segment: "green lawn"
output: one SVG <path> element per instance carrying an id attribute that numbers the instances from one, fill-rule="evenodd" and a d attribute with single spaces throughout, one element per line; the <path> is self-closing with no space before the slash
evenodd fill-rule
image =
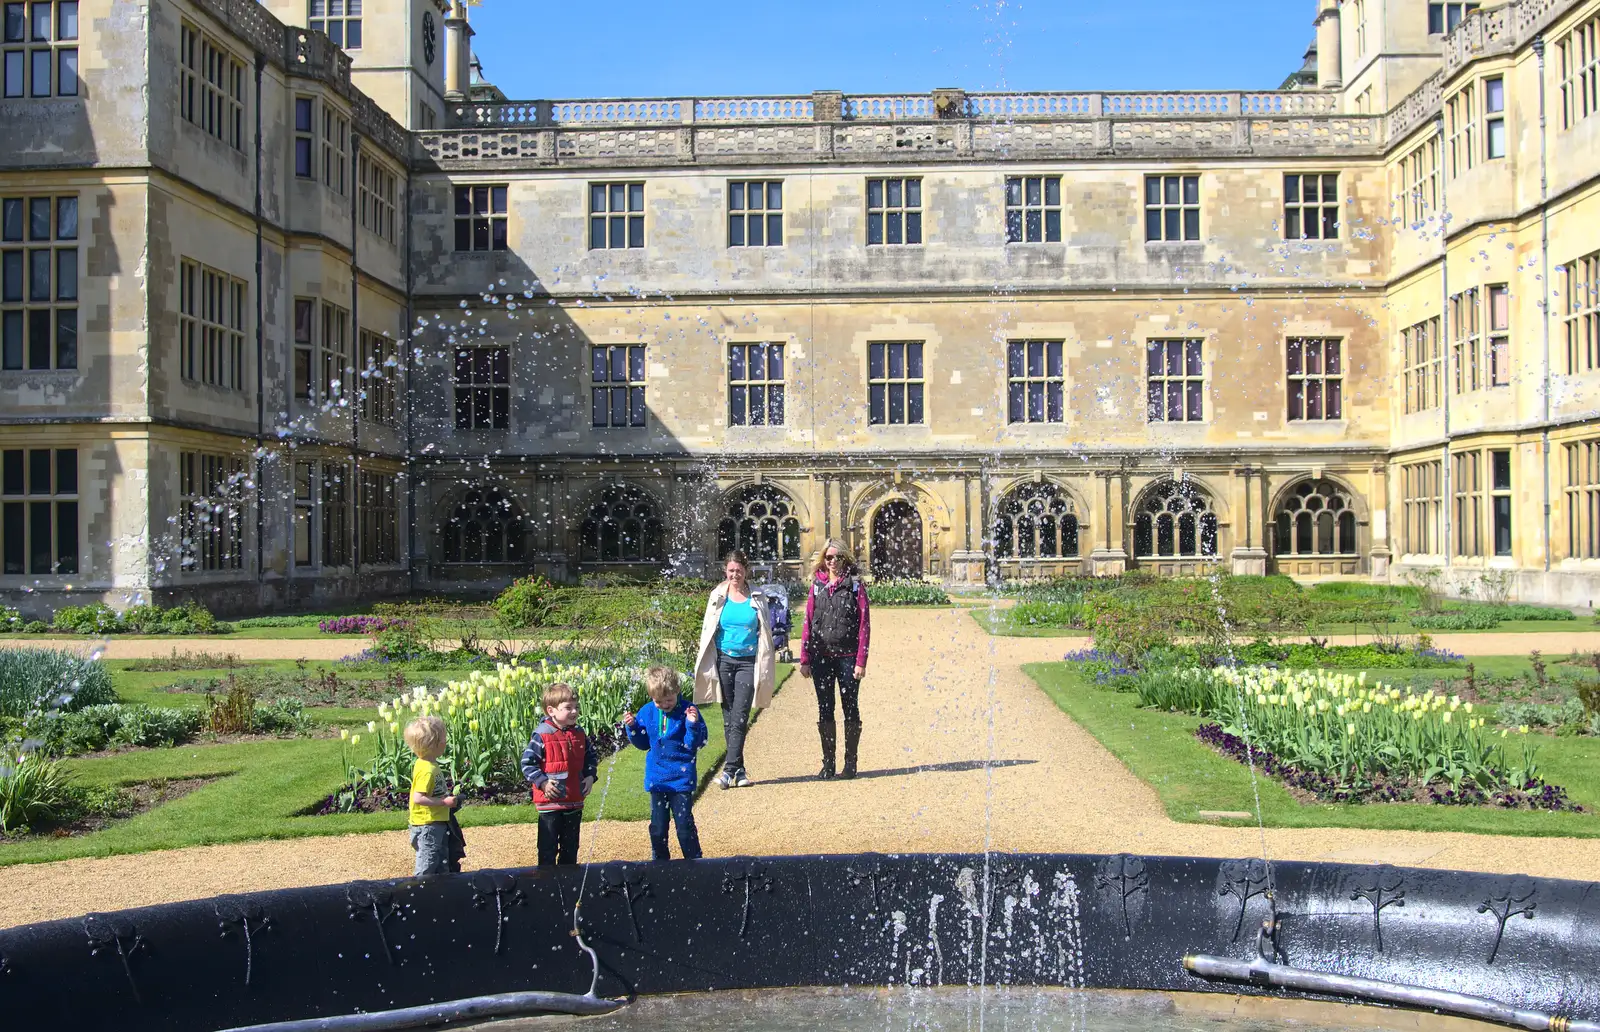
<path id="1" fill-rule="evenodd" d="M 1202 718 L 1139 708 L 1137 696 L 1099 688 L 1067 663 L 1030 664 L 1024 669 L 1054 703 L 1088 731 L 1135 774 L 1154 787 L 1172 819 L 1196 823 L 1229 823 L 1200 818 L 1199 811 L 1256 811 L 1249 768 L 1213 751 L 1192 736 Z M 1417 831 L 1449 831 L 1532 836 L 1600 837 L 1600 819 L 1593 814 L 1553 813 L 1407 804 L 1300 804 L 1277 782 L 1261 777 L 1259 784 L 1263 821 L 1270 827 L 1337 827 Z M 1546 779 L 1567 789 L 1571 800 L 1592 811 L 1600 806 L 1600 739 L 1545 738 L 1538 759 Z M 1375 671 L 1368 676 L 1396 683 L 1422 675 L 1437 676 L 1444 671 Z M 1507 658 L 1494 672 L 1511 672 L 1527 661 Z"/>
<path id="2" fill-rule="evenodd" d="M 1435 637 L 1460 634 L 1523 633 L 1596 634 L 1595 643 L 1600 646 L 1600 625 L 1591 619 L 1581 618 L 1571 621 L 1506 621 L 1489 630 L 1457 630 L 1417 629 L 1406 623 L 1384 625 L 1381 629 L 1385 635 L 1406 635 L 1425 634 Z M 1093 636 L 1092 629 L 1066 628 L 1048 625 L 1031 625 L 1018 622 L 1010 609 L 974 607 L 969 612 L 985 631 L 995 636 L 1084 638 Z M 1306 633 L 1320 637 L 1355 635 L 1363 641 L 1371 640 L 1376 634 L 1373 625 L 1355 624 L 1316 625 Z"/>
<path id="3" fill-rule="evenodd" d="M 338 789 L 344 781 L 340 739 L 328 737 L 136 750 L 111 756 L 67 761 L 70 768 L 85 785 L 125 785 L 161 779 L 215 778 L 183 797 L 86 836 L 0 844 L 0 865 L 122 854 L 240 841 L 402 830 L 408 821 L 403 811 L 374 814 L 298 816 Z M 585 809 L 585 820 L 648 820 L 650 799 L 643 789 L 644 752 L 629 747 L 602 762 L 599 782 Z M 163 705 L 201 705 L 203 696 L 160 692 L 160 684 L 209 672 L 135 673 L 116 663 L 118 691 L 124 701 Z M 536 822 L 537 812 L 531 805 L 465 807 L 459 812 L 464 827 Z M 725 755 L 720 708 L 703 707 L 709 742 L 699 755 L 702 789 Z M 317 708 L 307 712 L 329 725 L 362 723 L 377 716 L 376 710 Z M 793 669 L 780 664 L 777 675 L 780 687 Z M 292 660 L 263 665 L 294 666 Z"/>

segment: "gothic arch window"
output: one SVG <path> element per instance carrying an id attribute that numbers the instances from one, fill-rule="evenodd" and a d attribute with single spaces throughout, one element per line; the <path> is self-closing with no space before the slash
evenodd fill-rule
<path id="1" fill-rule="evenodd" d="M 1292 488 L 1283 501 L 1276 518 L 1276 554 L 1280 556 L 1351 556 L 1357 554 L 1357 521 L 1353 499 L 1349 493 L 1328 480 L 1306 480 Z"/>
<path id="2" fill-rule="evenodd" d="M 498 487 L 471 489 L 455 508 L 442 531 L 445 562 L 477 563 L 513 563 L 523 560 L 526 528 L 523 511 L 509 493 Z"/>
<path id="3" fill-rule="evenodd" d="M 1135 557 L 1150 559 L 1216 557 L 1218 549 L 1218 520 L 1207 494 L 1190 481 L 1166 480 L 1150 488 L 1140 500 L 1135 518 Z"/>
<path id="4" fill-rule="evenodd" d="M 1074 558 L 1079 555 L 1079 522 L 1074 502 L 1062 489 L 1050 484 L 1036 483 L 1021 486 L 1009 493 L 1002 502 L 994 527 L 995 558 L 1004 559 L 1045 559 Z"/>
<path id="5" fill-rule="evenodd" d="M 664 558 L 662 523 L 650 498 L 637 487 L 620 485 L 607 488 L 588 512 L 581 528 L 581 560 L 585 562 L 663 562 Z"/>
<path id="6" fill-rule="evenodd" d="M 751 560 L 757 562 L 800 561 L 800 522 L 795 514 L 792 500 L 776 487 L 764 485 L 747 488 L 730 496 L 718 530 L 718 558 L 735 549 L 743 551 Z"/>

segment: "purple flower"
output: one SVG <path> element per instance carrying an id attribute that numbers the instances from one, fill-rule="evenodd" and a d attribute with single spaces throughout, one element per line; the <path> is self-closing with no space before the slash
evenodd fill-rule
<path id="1" fill-rule="evenodd" d="M 408 620 L 397 618 L 369 616 L 344 616 L 321 621 L 318 626 L 320 631 L 327 634 L 368 634 L 411 626 Z"/>

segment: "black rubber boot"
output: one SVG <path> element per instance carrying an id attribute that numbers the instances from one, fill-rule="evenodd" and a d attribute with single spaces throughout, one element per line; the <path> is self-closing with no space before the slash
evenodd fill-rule
<path id="1" fill-rule="evenodd" d="M 822 756 L 822 765 L 818 775 L 818 779 L 831 779 L 835 777 L 835 760 L 837 741 L 837 729 L 832 719 L 824 721 L 819 720 L 817 725 L 820 737 Z"/>
<path id="2" fill-rule="evenodd" d="M 845 721 L 844 726 L 844 752 L 843 765 L 838 777 L 842 779 L 850 779 L 855 777 L 857 772 L 858 748 L 862 727 L 861 722 L 853 722 Z"/>

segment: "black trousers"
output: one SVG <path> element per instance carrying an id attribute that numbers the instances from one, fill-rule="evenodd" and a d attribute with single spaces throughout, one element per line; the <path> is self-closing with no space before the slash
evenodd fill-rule
<path id="1" fill-rule="evenodd" d="M 571 810 L 541 811 L 539 815 L 537 842 L 538 866 L 577 864 L 578 859 L 580 832 L 584 811 L 580 808 Z"/>
<path id="2" fill-rule="evenodd" d="M 817 698 L 819 721 L 831 724 L 834 719 L 836 686 L 839 700 L 842 704 L 845 723 L 861 723 L 859 707 L 859 682 L 854 675 L 855 658 L 849 657 L 815 659 L 811 664 L 813 682 Z"/>
<path id="3" fill-rule="evenodd" d="M 724 655 L 719 652 L 717 659 L 717 672 L 721 688 L 726 751 L 723 769 L 729 773 L 744 770 L 744 746 L 755 693 L 755 657 L 736 657 Z"/>

